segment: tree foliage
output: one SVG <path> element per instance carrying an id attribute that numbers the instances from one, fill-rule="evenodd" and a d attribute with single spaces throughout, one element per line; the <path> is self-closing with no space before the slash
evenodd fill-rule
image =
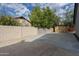
<path id="1" fill-rule="evenodd" d="M 32 12 L 30 17 L 31 23 L 32 26 L 40 28 L 42 27 L 41 24 L 42 26 L 41 22 L 43 21 L 41 21 L 43 17 L 42 14 L 43 16 L 41 9 L 40 11 L 40 7 L 38 6 L 34 8 Z"/>
<path id="2" fill-rule="evenodd" d="M 55 27 L 57 25 L 59 18 L 55 13 L 55 11 L 50 9 L 51 8 L 47 7 L 43 9 L 42 9 L 38 6 L 36 6 L 32 11 L 30 18 L 32 26 L 40 28 L 49 28 L 47 29 Z"/>
<path id="3" fill-rule="evenodd" d="M 0 16 L 0 25 L 8 25 L 15 26 L 19 26 L 21 24 L 19 23 L 11 17 L 9 16 Z"/>

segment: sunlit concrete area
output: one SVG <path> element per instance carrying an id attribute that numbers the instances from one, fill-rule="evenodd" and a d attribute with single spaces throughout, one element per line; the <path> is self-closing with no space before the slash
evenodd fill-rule
<path id="1" fill-rule="evenodd" d="M 72 33 L 51 33 L 47 34 L 37 39 L 30 41 L 32 42 L 23 41 L 15 44 L 0 48 L 0 55 L 18 55 L 16 56 L 20 55 L 23 56 L 21 55 L 26 56 L 34 56 L 32 55 L 38 56 L 43 55 L 41 56 L 46 55 L 44 56 L 48 55 L 46 56 L 59 55 L 67 55 L 65 56 L 74 55 L 79 55 L 79 43 L 75 37 Z"/>

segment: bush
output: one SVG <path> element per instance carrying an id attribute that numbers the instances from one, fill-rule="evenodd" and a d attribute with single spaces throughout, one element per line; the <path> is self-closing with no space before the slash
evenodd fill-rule
<path id="1" fill-rule="evenodd" d="M 0 25 L 4 25 L 15 26 L 19 26 L 21 24 L 15 20 L 10 16 L 1 16 L 0 19 Z"/>

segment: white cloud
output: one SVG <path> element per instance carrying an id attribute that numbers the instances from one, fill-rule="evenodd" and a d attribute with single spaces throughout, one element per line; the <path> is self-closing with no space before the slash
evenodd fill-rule
<path id="1" fill-rule="evenodd" d="M 58 5 L 61 7 L 69 3 L 59 3 Z"/>
<path id="2" fill-rule="evenodd" d="M 25 6 L 22 4 L 12 3 L 14 4 L 10 3 L 5 3 L 7 4 L 0 4 L 3 6 L 8 7 L 14 9 L 15 12 L 17 16 L 22 16 L 22 14 L 25 14 L 27 18 L 28 13 L 29 14 L 30 14 L 30 10 Z"/>
<path id="3" fill-rule="evenodd" d="M 34 6 L 34 7 L 38 5 L 41 7 L 39 8 L 44 8 L 48 6 L 50 9 L 54 9 L 52 8 L 57 9 L 67 4 L 68 3 L 44 3 L 34 4 L 33 2 L 32 6 Z"/>
<path id="4" fill-rule="evenodd" d="M 34 3 L 30 4 L 34 7 L 36 6 L 36 3 Z"/>

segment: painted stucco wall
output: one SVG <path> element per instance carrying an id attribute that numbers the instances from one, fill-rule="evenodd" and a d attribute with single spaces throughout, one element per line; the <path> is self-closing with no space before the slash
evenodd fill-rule
<path id="1" fill-rule="evenodd" d="M 77 13 L 75 25 L 76 34 L 79 38 L 79 3 L 78 6 Z"/>

